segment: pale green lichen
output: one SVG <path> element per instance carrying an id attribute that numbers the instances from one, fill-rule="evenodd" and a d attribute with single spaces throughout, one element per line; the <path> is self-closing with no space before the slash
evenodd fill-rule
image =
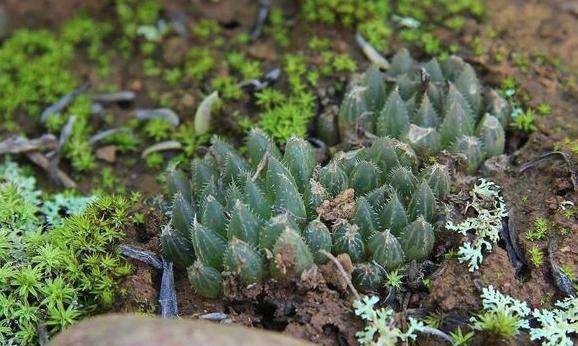
<path id="1" fill-rule="evenodd" d="M 470 194 L 472 200 L 466 207 L 466 211 L 471 208 L 475 211 L 477 215 L 466 219 L 457 225 L 450 219 L 446 224 L 446 229 L 457 232 L 471 239 L 465 241 L 458 251 L 459 259 L 460 262 L 468 262 L 469 271 L 474 271 L 478 269 L 483 259 L 483 251 L 490 252 L 497 241 L 499 237 L 499 232 L 502 227 L 502 218 L 508 215 L 503 198 L 499 193 L 500 189 L 498 185 L 485 179 L 480 179 L 478 184 L 475 184 Z"/>
<path id="2" fill-rule="evenodd" d="M 558 301 L 555 305 L 559 309 L 549 310 L 534 309 L 533 315 L 542 326 L 530 329 L 530 336 L 532 340 L 536 340 L 543 339 L 542 346 L 571 346 L 575 344 L 569 334 L 578 334 L 578 298 L 574 297 L 569 297 L 562 301 Z"/>
<path id="3" fill-rule="evenodd" d="M 422 322 L 410 317 L 407 330 L 404 332 L 395 326 L 394 315 L 394 311 L 390 308 L 385 308 L 375 309 L 375 305 L 380 299 L 375 296 L 366 296 L 354 302 L 355 314 L 364 320 L 366 323 L 364 330 L 360 331 L 356 334 L 358 340 L 361 345 L 370 345 L 393 346 L 398 345 L 401 341 L 405 342 L 416 339 L 417 333 L 425 329 L 425 324 Z"/>

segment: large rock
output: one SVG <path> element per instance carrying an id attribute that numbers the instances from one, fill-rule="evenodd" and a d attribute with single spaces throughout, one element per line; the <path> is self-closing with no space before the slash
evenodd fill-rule
<path id="1" fill-rule="evenodd" d="M 221 325 L 212 322 L 197 320 L 172 320 L 127 314 L 108 314 L 85 320 L 59 334 L 50 342 L 48 346 L 131 346 L 135 345 L 146 346 L 168 345 L 173 346 L 194 346 L 201 345 L 224 346 L 255 346 L 264 345 L 287 346 L 308 346 L 312 344 L 276 333 L 232 325 Z"/>

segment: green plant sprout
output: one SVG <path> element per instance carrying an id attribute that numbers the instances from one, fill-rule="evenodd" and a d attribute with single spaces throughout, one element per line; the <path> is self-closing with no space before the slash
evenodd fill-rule
<path id="1" fill-rule="evenodd" d="M 453 346 L 468 346 L 471 340 L 474 336 L 475 335 L 473 331 L 464 334 L 461 328 L 459 327 L 454 331 L 449 334 L 452 338 Z"/>
<path id="2" fill-rule="evenodd" d="M 540 103 L 536 108 L 539 114 L 545 116 L 551 114 L 552 110 L 552 106 L 550 104 L 546 103 Z"/>
<path id="3" fill-rule="evenodd" d="M 526 233 L 526 239 L 531 240 L 529 241 L 541 240 L 545 239 L 549 228 L 548 221 L 545 217 L 539 217 L 534 220 L 534 227 L 527 230 Z"/>
<path id="4" fill-rule="evenodd" d="M 530 260 L 532 264 L 536 267 L 537 267 L 541 266 L 544 262 L 544 255 L 542 251 L 536 246 L 532 246 L 529 250 Z"/>
<path id="5" fill-rule="evenodd" d="M 400 289 L 402 285 L 402 283 L 403 275 L 399 273 L 398 269 L 387 273 L 386 278 L 386 285 L 396 289 Z"/>

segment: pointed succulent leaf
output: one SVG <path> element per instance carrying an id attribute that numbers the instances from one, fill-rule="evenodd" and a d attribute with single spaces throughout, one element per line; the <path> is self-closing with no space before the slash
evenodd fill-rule
<path id="1" fill-rule="evenodd" d="M 359 228 L 360 233 L 365 240 L 370 238 L 378 229 L 378 218 L 377 214 L 372 206 L 365 197 L 359 197 L 356 202 L 356 209 L 354 217 L 354 222 Z"/>
<path id="2" fill-rule="evenodd" d="M 450 57 L 442 61 L 441 65 L 444 75 L 445 79 L 452 81 L 456 80 L 466 64 L 463 59 L 457 56 L 450 56 Z"/>
<path id="3" fill-rule="evenodd" d="M 383 108 L 380 112 L 377 118 L 376 133 L 379 136 L 390 136 L 396 138 L 403 138 L 406 134 L 409 128 L 409 115 L 406 106 L 399 93 L 399 89 L 394 89 L 388 99 Z"/>
<path id="4" fill-rule="evenodd" d="M 296 183 L 289 170 L 281 164 L 278 160 L 272 158 L 267 162 L 269 163 L 267 171 L 267 183 L 271 193 L 275 208 L 288 212 L 299 218 L 306 218 L 306 211 L 304 202 L 302 196 L 299 191 Z"/>
<path id="5" fill-rule="evenodd" d="M 408 74 L 405 74 L 397 78 L 396 82 L 399 89 L 399 94 L 403 100 L 408 100 L 416 93 L 420 90 L 421 85 L 420 81 L 417 81 L 409 78 Z M 407 110 L 407 104 L 406 107 Z"/>
<path id="6" fill-rule="evenodd" d="M 385 74 L 375 65 L 371 65 L 368 69 L 363 76 L 363 83 L 368 88 L 365 93 L 366 99 L 366 103 L 369 109 L 375 112 L 382 109 L 385 102 L 386 88 L 385 78 Z"/>
<path id="7" fill-rule="evenodd" d="M 320 169 L 318 178 L 320 183 L 331 196 L 335 196 L 343 191 L 348 188 L 348 179 L 347 175 L 343 169 L 339 165 L 335 163 L 331 163 L 326 166 Z"/>
<path id="8" fill-rule="evenodd" d="M 316 137 L 320 140 L 324 142 L 328 146 L 333 146 L 339 143 L 340 136 L 337 122 L 337 118 L 336 113 L 329 111 L 325 111 L 320 114 L 316 119 Z"/>
<path id="9" fill-rule="evenodd" d="M 214 231 L 223 238 L 226 238 L 227 218 L 224 207 L 210 194 L 206 199 L 200 219 L 201 223 L 210 229 Z"/>
<path id="10" fill-rule="evenodd" d="M 218 298 L 221 294 L 222 288 L 222 278 L 220 273 L 217 269 L 207 266 L 200 261 L 196 261 L 193 265 L 187 268 L 188 279 L 197 294 L 207 298 L 214 299 Z"/>
<path id="11" fill-rule="evenodd" d="M 301 192 L 303 192 L 306 185 L 311 177 L 316 164 L 315 154 L 311 145 L 306 141 L 300 138 L 292 137 L 287 142 L 285 148 L 284 161 L 291 172 Z"/>
<path id="12" fill-rule="evenodd" d="M 298 229 L 298 226 L 294 219 L 287 213 L 283 213 L 275 216 L 268 220 L 262 228 L 259 234 L 259 244 L 260 248 L 265 249 L 272 250 L 279 236 L 285 228 L 289 228 Z"/>
<path id="13" fill-rule="evenodd" d="M 279 175 L 289 176 L 294 180 L 292 176 L 291 172 L 287 166 L 283 164 L 281 160 L 275 158 L 271 158 L 267 161 L 265 178 L 266 186 L 270 187 L 274 185 L 277 180 Z"/>
<path id="14" fill-rule="evenodd" d="M 359 231 L 359 226 L 350 224 L 345 220 L 340 220 L 334 225 L 333 236 L 333 252 L 336 254 L 341 254 L 343 253 L 348 254 L 351 259 L 354 263 L 362 261 L 365 257 L 365 247 L 363 239 Z"/>
<path id="15" fill-rule="evenodd" d="M 217 162 L 222 164 L 226 158 L 231 157 L 237 157 L 241 161 L 246 163 L 233 146 L 216 136 L 211 139 L 211 145 L 210 150 L 214 157 L 216 158 Z"/>
<path id="16" fill-rule="evenodd" d="M 331 253 L 332 243 L 331 234 L 325 224 L 318 219 L 313 219 L 307 226 L 304 231 L 304 240 L 311 250 L 315 263 L 319 264 L 323 264 L 327 262 L 328 258 L 319 251 L 324 250 Z"/>
<path id="17" fill-rule="evenodd" d="M 497 118 L 491 115 L 486 114 L 481 120 L 478 126 L 477 132 L 480 139 L 483 145 L 485 151 L 488 157 L 496 156 L 500 155 L 504 152 L 505 144 L 505 135 L 504 130 L 501 124 Z"/>
<path id="18" fill-rule="evenodd" d="M 382 222 L 382 226 L 390 229 L 393 234 L 398 235 L 403 231 L 408 222 L 408 218 L 405 210 L 396 191 L 392 191 L 389 200 L 385 206 L 380 216 Z"/>
<path id="19" fill-rule="evenodd" d="M 473 132 L 473 127 L 471 118 L 466 113 L 463 108 L 458 102 L 455 102 L 450 105 L 440 126 L 440 133 L 442 146 L 447 147 L 458 138 L 465 135 L 471 135 Z"/>
<path id="20" fill-rule="evenodd" d="M 271 215 L 272 210 L 272 206 L 267 198 L 265 193 L 256 181 L 253 181 L 251 177 L 247 175 L 244 187 L 244 200 L 248 206 L 251 211 L 257 216 L 263 220 L 268 219 Z"/>
<path id="21" fill-rule="evenodd" d="M 214 169 L 203 160 L 196 158 L 192 161 L 191 170 L 191 180 L 190 185 L 191 189 L 195 192 L 197 198 L 199 193 L 199 192 L 203 190 L 206 185 L 210 182 L 214 182 L 217 177 L 217 174 Z"/>
<path id="22" fill-rule="evenodd" d="M 378 265 L 371 263 L 360 263 L 356 264 L 352 272 L 352 282 L 355 287 L 363 293 L 375 292 L 381 288 L 383 283 L 384 276 L 384 272 Z"/>
<path id="23" fill-rule="evenodd" d="M 189 231 L 193 221 L 194 216 L 194 212 L 192 208 L 190 203 L 184 198 L 183 194 L 179 190 L 173 197 L 173 204 L 171 214 L 171 224 L 174 229 L 185 239 L 189 240 Z"/>
<path id="24" fill-rule="evenodd" d="M 308 215 L 313 215 L 318 207 L 326 200 L 330 198 L 329 194 L 323 186 L 319 182 L 312 178 L 306 186 L 306 190 L 303 196 L 305 200 Z"/>
<path id="25" fill-rule="evenodd" d="M 412 119 L 417 110 L 418 107 L 417 102 L 418 93 L 415 93 L 409 97 L 405 102 L 406 107 L 410 121 L 411 124 L 412 120 Z M 403 93 L 402 96 L 403 98 Z"/>
<path id="26" fill-rule="evenodd" d="M 232 213 L 236 203 L 240 200 L 243 201 L 245 196 L 239 184 L 238 184 L 234 181 L 233 181 L 228 184 L 225 194 L 226 198 L 226 206 L 225 204 L 226 210 L 230 213 Z"/>
<path id="27" fill-rule="evenodd" d="M 222 257 L 226 247 L 226 242 L 217 233 L 201 224 L 195 220 L 191 228 L 191 239 L 195 253 L 200 261 L 207 265 L 218 269 L 222 269 Z"/>
<path id="28" fill-rule="evenodd" d="M 418 184 L 418 181 L 414 174 L 406 167 L 401 166 L 392 170 L 388 180 L 389 184 L 396 189 L 400 196 L 406 203 L 410 199 L 412 194 L 415 190 Z"/>
<path id="29" fill-rule="evenodd" d="M 443 106 L 444 102 L 444 95 L 443 90 L 441 86 L 433 83 L 429 83 L 429 84 L 426 91 L 427 96 L 438 113 L 438 114 L 442 113 Z"/>
<path id="30" fill-rule="evenodd" d="M 227 231 L 227 238 L 230 239 L 235 237 L 252 245 L 256 245 L 258 240 L 259 230 L 260 225 L 258 220 L 255 216 L 249 209 L 246 204 L 242 203 L 240 200 L 236 200 L 233 209 L 232 209 Z"/>
<path id="31" fill-rule="evenodd" d="M 475 137 L 467 136 L 463 136 L 458 138 L 452 147 L 452 152 L 457 154 L 461 154 L 465 158 L 466 170 L 467 173 L 474 173 L 483 161 L 485 157 L 485 152 L 479 139 Z"/>
<path id="32" fill-rule="evenodd" d="M 440 65 L 437 59 L 435 58 L 434 58 L 424 64 L 423 63 L 423 67 L 430 77 L 430 81 L 434 83 L 442 83 L 445 81 L 443 73 Z"/>
<path id="33" fill-rule="evenodd" d="M 367 150 L 368 153 L 366 159 L 371 161 L 377 165 L 380 169 L 382 173 L 382 180 L 384 180 L 392 169 L 401 165 L 398 156 L 396 152 L 396 147 L 394 141 L 388 138 L 377 138 Z"/>
<path id="34" fill-rule="evenodd" d="M 366 161 L 360 161 L 354 166 L 349 175 L 349 186 L 354 189 L 356 195 L 362 195 L 376 188 L 380 185 L 381 181 L 380 176 L 381 174 L 379 169 L 374 163 Z"/>
<path id="35" fill-rule="evenodd" d="M 422 217 L 418 217 L 415 221 L 407 225 L 399 239 L 400 242 L 407 260 L 422 260 L 428 257 L 432 250 L 435 238 L 434 237 L 433 227 Z"/>
<path id="36" fill-rule="evenodd" d="M 226 158 L 223 164 L 222 178 L 225 183 L 241 183 L 244 176 L 250 172 L 245 161 L 237 156 L 231 156 Z"/>
<path id="37" fill-rule="evenodd" d="M 476 115 L 480 113 L 482 104 L 482 88 L 475 71 L 471 65 L 465 64 L 463 69 L 458 76 L 455 83 L 456 87 L 466 99 L 471 107 L 473 111 Z"/>
<path id="38" fill-rule="evenodd" d="M 414 61 L 409 53 L 408 49 L 402 48 L 393 56 L 391 61 L 390 68 L 387 73 L 394 76 L 406 73 L 410 71 L 414 65 Z"/>
<path id="39" fill-rule="evenodd" d="M 439 116 L 435 108 L 427 94 L 425 94 L 421 100 L 419 107 L 416 111 L 412 117 L 412 122 L 419 126 L 424 127 L 434 127 L 438 125 L 439 121 Z"/>
<path id="40" fill-rule="evenodd" d="M 296 229 L 287 226 L 282 232 L 276 242 L 273 249 L 273 259 L 271 262 L 271 273 L 273 277 L 279 280 L 292 278 L 298 276 L 305 270 L 309 268 L 314 264 L 313 257 L 309 248 Z"/>
<path id="41" fill-rule="evenodd" d="M 436 214 L 437 208 L 434 194 L 428 184 L 424 180 L 419 186 L 412 196 L 411 201 L 408 206 L 408 211 L 411 220 L 414 220 L 421 216 L 428 221 L 432 221 Z"/>
<path id="42" fill-rule="evenodd" d="M 404 142 L 397 140 L 392 140 L 394 146 L 396 154 L 401 165 L 408 168 L 408 169 L 412 169 L 417 166 L 418 161 L 417 156 L 411 146 Z"/>
<path id="43" fill-rule="evenodd" d="M 337 164 L 341 168 L 348 174 L 350 173 L 360 159 L 363 159 L 366 155 L 366 148 L 361 148 L 361 149 L 344 152 L 342 151 L 335 153 L 331 162 L 332 163 Z"/>
<path id="44" fill-rule="evenodd" d="M 476 120 L 476 115 L 469 102 L 463 94 L 457 88 L 454 84 L 450 83 L 448 87 L 448 91 L 444 99 L 444 114 L 448 112 L 452 105 L 452 104 L 457 103 L 463 110 L 466 116 L 469 120 L 471 124 L 474 124 Z"/>
<path id="45" fill-rule="evenodd" d="M 424 170 L 423 177 L 423 181 L 427 182 L 435 196 L 440 199 L 444 199 L 450 191 L 451 182 L 447 166 L 436 163 L 428 167 Z"/>
<path id="46" fill-rule="evenodd" d="M 366 199 L 372 207 L 375 212 L 381 211 L 386 202 L 388 197 L 387 193 L 388 189 L 386 185 L 382 185 L 368 193 L 365 197 Z M 377 218 L 377 223 L 379 223 L 379 218 Z"/>
<path id="47" fill-rule="evenodd" d="M 260 283 L 263 279 L 264 275 L 263 260 L 259 252 L 250 245 L 245 242 L 234 237 L 230 241 L 223 257 L 223 263 L 226 270 L 237 275 L 245 285 L 250 285 Z"/>
<path id="48" fill-rule="evenodd" d="M 378 264 L 387 270 L 393 270 L 403 264 L 405 258 L 403 249 L 399 241 L 386 229 L 385 231 L 377 233 L 368 241 L 368 248 L 373 260 Z"/>
<path id="49" fill-rule="evenodd" d="M 346 94 L 341 105 L 338 118 L 338 123 L 340 136 L 345 139 L 350 138 L 355 138 L 357 134 L 358 125 L 373 133 L 374 128 L 373 127 L 374 113 L 370 111 L 369 107 L 366 100 L 366 93 L 369 87 L 360 85 L 354 85 Z"/>
<path id="50" fill-rule="evenodd" d="M 160 239 L 161 247 L 163 255 L 169 260 L 174 263 L 175 266 L 181 269 L 185 268 L 192 264 L 195 259 L 194 250 L 188 238 L 184 238 L 177 232 L 167 225 L 162 228 Z"/>
<path id="51" fill-rule="evenodd" d="M 258 128 L 253 128 L 247 137 L 246 141 L 247 153 L 249 160 L 253 167 L 257 167 L 260 162 L 267 151 L 269 151 L 269 155 L 270 155 L 278 159 L 282 156 L 281 155 L 277 146 L 270 136 L 262 130 Z"/>
<path id="52" fill-rule="evenodd" d="M 191 202 L 192 200 L 191 191 L 191 187 L 188 181 L 183 172 L 173 167 L 170 167 L 167 172 L 167 184 L 168 192 L 170 196 L 174 196 L 178 192 L 182 193 L 185 200 Z"/>
<path id="53" fill-rule="evenodd" d="M 233 181 L 239 182 L 239 179 L 245 175 L 249 171 L 249 167 L 247 163 L 231 145 L 217 138 L 213 138 L 210 150 L 217 159 L 217 160 L 222 167 L 222 177 L 227 184 Z"/>
<path id="54" fill-rule="evenodd" d="M 500 122 L 503 128 L 507 127 L 510 121 L 511 113 L 511 106 L 498 92 L 494 90 L 490 90 L 487 94 L 487 107 L 486 111 L 497 118 Z"/>
<path id="55" fill-rule="evenodd" d="M 208 196 L 213 195 L 223 206 L 226 202 L 226 193 L 223 191 L 221 186 L 216 183 L 215 179 L 210 179 L 201 189 L 197 201 L 198 205 L 203 205 L 205 202 Z"/>

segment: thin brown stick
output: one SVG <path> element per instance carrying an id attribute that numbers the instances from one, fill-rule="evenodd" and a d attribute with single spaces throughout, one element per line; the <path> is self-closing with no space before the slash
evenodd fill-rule
<path id="1" fill-rule="evenodd" d="M 49 174 L 51 169 L 50 165 L 50 161 L 42 154 L 38 152 L 30 152 L 26 153 L 26 157 L 31 161 L 48 172 Z M 55 178 L 64 186 L 68 188 L 77 188 L 77 184 L 63 171 L 57 168 L 55 174 Z"/>
<path id="2" fill-rule="evenodd" d="M 320 254 L 321 253 L 334 263 L 341 275 L 342 275 L 348 286 L 356 298 L 356 300 L 360 300 L 361 298 L 360 294 L 358 292 L 353 285 L 341 263 L 337 260 L 337 258 L 330 253 L 325 250 L 320 250 Z"/>
<path id="3" fill-rule="evenodd" d="M 16 154 L 34 151 L 54 150 L 58 146 L 58 142 L 55 136 L 51 134 L 46 134 L 40 137 L 32 139 L 28 139 L 20 136 L 16 136 L 12 137 L 0 142 L 0 154 Z"/>

